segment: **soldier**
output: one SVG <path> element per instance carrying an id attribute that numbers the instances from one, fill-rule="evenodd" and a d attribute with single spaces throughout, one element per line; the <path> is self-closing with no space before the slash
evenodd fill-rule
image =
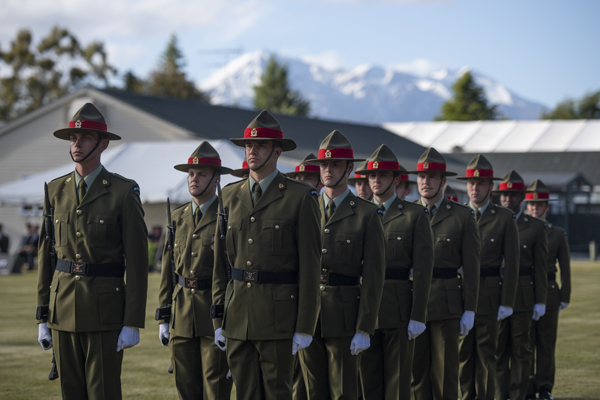
<path id="1" fill-rule="evenodd" d="M 355 159 L 351 145 L 341 132 L 334 130 L 321 144 L 317 158 L 308 162 L 320 163 L 321 179 L 325 187 L 324 192 L 319 198 L 321 214 L 321 309 L 313 343 L 299 354 L 309 399 L 357 399 L 360 359 L 357 355 L 369 347 L 370 335 L 374 333 L 384 280 L 384 244 L 381 211 L 373 204 L 359 198 L 349 191 L 347 180 L 353 168 L 353 161 L 364 161 Z"/>
<path id="2" fill-rule="evenodd" d="M 411 391 L 411 375 L 415 340 L 426 328 L 426 307 L 429 296 L 433 265 L 433 236 L 426 209 L 422 206 L 405 202 L 397 196 L 396 189 L 402 173 L 409 174 L 399 163 L 395 155 L 387 145 L 381 145 L 367 161 L 367 169 L 356 171 L 361 174 L 368 174 L 371 188 L 374 194 L 374 203 L 380 207 L 384 213 L 383 222 L 385 238 L 385 281 L 381 304 L 378 315 L 378 326 L 372 338 L 370 347 L 362 355 L 361 372 L 364 399 L 409 399 Z"/>
<path id="3" fill-rule="evenodd" d="M 519 249 L 518 228 L 512 211 L 491 203 L 490 198 L 493 188 L 493 181 L 501 179 L 494 176 L 493 167 L 484 156 L 478 155 L 467 165 L 466 176 L 455 179 L 467 181 L 467 190 L 470 201 L 468 205 L 473 209 L 478 224 L 481 242 L 480 273 L 479 295 L 474 327 L 469 334 L 460 338 L 460 387 L 461 399 L 466 400 L 475 399 L 494 400 L 495 392 L 496 354 L 500 321 L 512 314 L 517 290 L 519 261 Z"/>
<path id="4" fill-rule="evenodd" d="M 243 179 L 247 179 L 249 175 L 249 167 L 245 157 L 242 164 L 242 168 L 234 170 L 230 173 L 232 175 Z"/>
<path id="5" fill-rule="evenodd" d="M 48 184 L 48 202 L 54 213 L 55 250 L 58 258 L 55 273 L 51 274 L 50 240 L 42 240 L 47 236 L 46 228 L 42 227 L 38 258 L 39 265 L 37 297 L 38 306 L 49 304 L 48 317 L 40 320 L 38 341 L 46 349 L 54 346 L 63 399 L 118 399 L 122 398 L 120 376 L 124 349 L 134 346 L 139 342 L 139 329 L 144 327 L 147 289 L 148 268 L 147 232 L 138 183 L 107 171 L 101 164 L 101 154 L 108 146 L 110 140 L 120 140 L 119 136 L 109 132 L 103 116 L 93 104 L 87 102 L 75 115 L 67 128 L 54 131 L 54 137 L 70 141 L 70 155 L 75 164 L 75 171 L 54 180 Z M 127 271 L 127 285 L 123 278 Z M 45 207 L 44 214 L 51 212 Z"/>
<path id="6" fill-rule="evenodd" d="M 548 251 L 549 255 L 547 260 L 548 288 L 546 313 L 537 321 L 532 322 L 531 340 L 535 363 L 532 363 L 531 374 L 527 397 L 535 399 L 535 394 L 539 392 L 539 399 L 553 400 L 551 393 L 554 385 L 555 371 L 555 353 L 559 311 L 567 307 L 570 301 L 571 288 L 570 265 L 570 252 L 566 236 L 566 231 L 562 228 L 547 222 L 546 230 L 548 242 Z M 549 209 L 550 193 L 546 185 L 541 180 L 535 180 L 527 189 L 525 202 L 528 214 L 539 219 L 545 220 Z M 557 270 L 556 265 L 557 260 L 560 267 L 560 288 L 556 281 Z"/>
<path id="7" fill-rule="evenodd" d="M 427 330 L 416 339 L 413 368 L 413 395 L 415 400 L 442 399 L 457 399 L 459 378 L 459 335 L 467 335 L 473 326 L 477 302 L 479 281 L 479 261 L 480 249 L 479 234 L 473 212 L 470 208 L 446 199 L 442 190 L 447 176 L 453 176 L 457 173 L 446 171 L 446 160 L 433 148 L 428 148 L 418 161 L 417 170 L 410 173 L 417 174 L 417 184 L 421 199 L 416 202 L 426 207 L 429 213 L 434 237 L 434 266 L 429 301 L 427 307 Z M 458 275 L 462 266 L 462 280 Z"/>
<path id="8" fill-rule="evenodd" d="M 523 213 L 520 206 L 525 196 L 525 187 L 522 177 L 512 169 L 502 180 L 496 193 L 500 193 L 501 204 L 515 213 L 519 234 L 519 278 L 513 314 L 501 322 L 498 340 L 497 357 L 496 390 L 496 399 L 501 400 L 509 399 L 514 400 L 523 399 L 526 394 L 532 362 L 532 354 L 530 334 L 532 319 L 537 320 L 544 315 L 547 291 L 547 271 L 546 260 L 548 255 L 545 223 L 541 220 Z"/>
<path id="9" fill-rule="evenodd" d="M 448 185 L 445 185 L 444 192 L 445 197 L 448 199 L 453 201 L 457 203 L 459 202 L 459 198 L 457 193 L 453 188 Z"/>
<path id="10" fill-rule="evenodd" d="M 232 373 L 238 399 L 292 399 L 293 355 L 311 343 L 317 319 L 319 295 L 319 214 L 316 190 L 308 184 L 286 177 L 277 170 L 277 161 L 282 151 L 293 150 L 296 146 L 292 140 L 285 138 L 277 120 L 268 111 L 262 111 L 244 131 L 244 138 L 230 140 L 238 146 L 245 146 L 246 156 L 250 171 L 250 178 L 226 186 L 223 191 L 223 204 L 229 211 L 225 242 L 215 240 L 215 262 L 213 280 L 213 305 L 225 303 L 223 317 L 214 320 L 215 340 L 218 346 L 227 351 L 227 360 Z M 224 245 L 231 268 L 231 282 L 227 278 L 227 271 L 222 254 Z M 217 225 L 216 239 L 220 237 L 220 229 Z"/>
<path id="11" fill-rule="evenodd" d="M 231 169 L 223 167 L 218 153 L 206 140 L 194 151 L 185 164 L 174 165 L 174 169 L 188 173 L 188 187 L 192 200 L 173 211 L 172 218 L 176 225 L 174 243 L 174 249 L 170 249 L 167 242 L 164 247 L 159 297 L 159 308 L 172 304 L 171 320 L 161 320 L 159 327 L 159 339 L 163 345 L 169 345 L 177 390 L 181 399 L 230 399 L 232 382 L 226 378 L 228 368 L 225 354 L 214 344 L 214 333 L 210 316 L 210 307 L 212 303 L 212 279 L 214 263 L 214 253 L 212 249 L 216 227 L 218 202 L 215 192 L 221 175 L 230 173 Z M 174 289 L 172 268 L 175 268 L 176 285 Z M 174 261 L 175 265 L 171 265 L 171 251 L 174 251 Z"/>
<path id="12" fill-rule="evenodd" d="M 355 185 L 356 195 L 359 197 L 367 201 L 372 201 L 373 197 L 373 194 L 369 185 L 368 176 L 361 174 L 355 173 L 350 177 L 348 179 L 348 183 Z M 362 170 L 366 169 L 366 161 L 358 165 L 358 169 Z"/>
<path id="13" fill-rule="evenodd" d="M 398 197 L 402 200 L 405 200 L 406 196 L 410 194 L 410 185 L 412 184 L 416 184 L 416 182 L 410 180 L 410 175 L 406 174 L 401 174 L 399 177 L 399 181 L 397 185 L 396 186 L 396 193 Z"/>

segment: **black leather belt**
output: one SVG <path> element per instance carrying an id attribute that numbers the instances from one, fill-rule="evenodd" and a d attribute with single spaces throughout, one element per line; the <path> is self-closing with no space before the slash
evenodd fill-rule
<path id="1" fill-rule="evenodd" d="M 481 268 L 480 271 L 480 276 L 481 278 L 486 277 L 500 276 L 500 268 L 496 267 L 491 267 L 489 268 Z"/>
<path id="2" fill-rule="evenodd" d="M 386 269 L 385 274 L 385 279 L 388 280 L 409 280 L 410 276 L 410 270 L 405 268 L 400 268 L 402 269 Z"/>
<path id="3" fill-rule="evenodd" d="M 280 284 L 298 284 L 298 274 L 295 272 L 276 272 L 252 270 L 240 269 L 232 267 L 231 270 L 231 279 L 246 282 L 257 283 Z"/>
<path id="4" fill-rule="evenodd" d="M 433 268 L 433 273 L 432 278 L 435 279 L 451 279 L 456 278 L 458 277 L 458 273 L 456 269 L 446 268 Z"/>
<path id="5" fill-rule="evenodd" d="M 63 272 L 79 275 L 90 276 L 123 278 L 125 273 L 125 266 L 110 264 L 94 264 L 82 262 L 69 261 L 60 259 L 58 259 L 57 262 L 56 270 Z"/>
<path id="6" fill-rule="evenodd" d="M 548 273 L 548 281 L 556 281 L 556 273 Z"/>
<path id="7" fill-rule="evenodd" d="M 360 277 L 352 277 L 334 273 L 328 273 L 321 273 L 320 282 L 322 285 L 335 286 L 353 286 L 360 285 Z"/>
<path id="8" fill-rule="evenodd" d="M 519 271 L 519 276 L 529 276 L 533 275 L 533 267 L 526 267 L 524 268 L 520 268 Z"/>
<path id="9" fill-rule="evenodd" d="M 183 287 L 192 289 L 201 290 L 210 289 L 212 285 L 212 280 L 210 279 L 187 278 L 178 275 L 178 284 Z"/>

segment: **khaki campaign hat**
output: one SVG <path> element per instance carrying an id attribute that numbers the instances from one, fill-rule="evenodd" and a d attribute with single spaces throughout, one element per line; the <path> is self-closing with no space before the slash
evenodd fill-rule
<path id="1" fill-rule="evenodd" d="M 478 155 L 467 165 L 466 175 L 463 177 L 456 177 L 457 180 L 465 180 L 478 178 L 483 179 L 500 180 L 503 178 L 494 177 L 494 171 L 492 166 L 490 162 L 482 155 Z"/>
<path id="2" fill-rule="evenodd" d="M 355 172 L 354 175 L 350 176 L 348 179 L 349 183 L 355 184 L 356 180 L 361 179 L 368 179 L 368 175 L 363 174 L 359 174 Z M 367 161 L 364 161 L 358 165 L 358 169 L 356 170 L 363 170 L 367 168 Z"/>
<path id="3" fill-rule="evenodd" d="M 366 160 L 366 168 L 362 169 L 357 169 L 355 173 L 362 174 L 368 174 L 374 171 L 389 171 L 408 174 L 408 173 L 399 163 L 396 156 L 393 152 L 387 145 L 383 144 Z"/>
<path id="4" fill-rule="evenodd" d="M 510 192 L 524 192 L 526 189 L 523 179 L 515 170 L 510 170 L 504 177 L 500 183 L 498 189 L 493 191 L 493 193 Z"/>
<path id="5" fill-rule="evenodd" d="M 250 170 L 246 160 L 246 158 L 245 157 L 242 164 L 242 168 L 233 170 L 230 174 L 234 176 L 242 178 L 244 175 L 249 174 L 249 170 Z"/>
<path id="6" fill-rule="evenodd" d="M 412 174 L 417 174 L 421 172 L 441 172 L 443 176 L 453 176 L 457 175 L 456 173 L 447 171 L 446 169 L 447 167 L 445 158 L 434 148 L 428 148 L 421 156 L 418 161 L 417 170 L 408 172 Z"/>
<path id="7" fill-rule="evenodd" d="M 320 167 L 316 165 L 307 163 L 307 160 L 314 159 L 317 157 L 312 153 L 308 153 L 310 154 L 306 155 L 299 165 L 296 166 L 294 172 L 286 173 L 285 175 L 291 178 L 295 178 L 298 173 L 310 173 L 315 174 L 320 178 Z"/>
<path id="8" fill-rule="evenodd" d="M 251 140 L 261 141 L 266 140 L 277 141 L 281 143 L 282 151 L 290 151 L 296 149 L 296 143 L 292 140 L 283 138 L 283 132 L 279 123 L 268 111 L 263 110 L 257 117 L 253 119 L 244 131 L 244 138 L 233 138 L 229 140 L 238 146 L 245 147 L 246 141 Z"/>
<path id="9" fill-rule="evenodd" d="M 54 132 L 54 136 L 60 139 L 66 140 L 70 140 L 70 134 L 76 132 L 96 132 L 100 134 L 104 134 L 109 140 L 120 140 L 121 137 L 108 131 L 106 122 L 101 112 L 91 103 L 85 103 L 75 114 L 69 123 L 69 127 L 67 128 L 60 129 Z"/>
<path id="10" fill-rule="evenodd" d="M 548 187 L 540 180 L 536 179 L 533 183 L 528 186 L 526 190 L 527 190 L 526 197 L 524 201 L 529 202 L 553 201 L 558 199 L 550 199 L 550 191 Z"/>
<path id="11" fill-rule="evenodd" d="M 458 203 L 459 201 L 458 195 L 456 191 L 448 185 L 445 185 L 444 194 L 444 195 L 446 198 Z"/>
<path id="12" fill-rule="evenodd" d="M 342 161 L 366 161 L 363 159 L 355 159 L 351 143 L 340 131 L 334 129 L 322 142 L 318 154 L 318 158 L 307 160 L 305 161 L 309 163 L 319 163 L 322 161 L 333 161 L 337 160 Z"/>
<path id="13" fill-rule="evenodd" d="M 203 141 L 187 160 L 187 163 L 175 165 L 174 168 L 183 172 L 188 172 L 189 168 L 194 167 L 208 167 L 213 168 L 223 174 L 229 174 L 233 171 L 229 168 L 221 166 L 221 160 L 219 154 L 209 142 Z"/>

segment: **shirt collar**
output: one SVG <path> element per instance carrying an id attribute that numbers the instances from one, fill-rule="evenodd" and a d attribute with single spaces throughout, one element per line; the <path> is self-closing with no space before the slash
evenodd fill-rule
<path id="1" fill-rule="evenodd" d="M 395 192 L 390 198 L 383 203 L 385 210 L 383 210 L 384 213 L 390 208 L 392 204 L 395 200 L 397 198 L 397 194 Z M 379 205 L 381 204 L 374 198 L 373 199 L 374 204 Z"/>
<path id="2" fill-rule="evenodd" d="M 277 169 L 276 170 L 266 177 L 262 179 L 259 183 L 259 184 L 264 194 L 270 184 L 272 182 L 279 172 Z M 251 193 L 252 193 L 254 185 L 256 181 L 250 174 L 248 178 L 249 182 L 249 185 Z"/>
<path id="3" fill-rule="evenodd" d="M 439 201 L 435 203 L 435 209 L 438 210 L 439 210 L 442 203 L 445 198 L 446 197 L 442 196 Z M 422 205 L 426 207 L 427 207 L 427 204 L 423 201 L 422 197 L 420 200 Z"/>
<path id="4" fill-rule="evenodd" d="M 479 208 L 479 211 L 482 216 L 483 214 L 488 207 L 490 203 L 490 201 L 488 200 L 485 205 Z M 469 206 L 475 211 L 477 211 L 477 209 L 470 201 Z"/>
<path id="5" fill-rule="evenodd" d="M 195 201 L 193 199 L 192 202 L 193 215 L 195 215 L 198 208 L 200 208 L 200 212 L 204 215 L 208 209 L 217 198 L 216 194 L 207 201 L 200 205 L 197 205 Z"/>
<path id="6" fill-rule="evenodd" d="M 82 178 L 86 183 L 88 189 L 89 189 L 101 171 L 103 167 L 102 165 L 98 165 L 100 166 L 98 167 L 84 178 L 81 177 L 77 171 L 75 169 L 75 182 L 77 189 L 79 186 L 79 184 Z"/>
<path id="7" fill-rule="evenodd" d="M 334 199 L 330 199 L 325 193 L 323 193 L 323 197 L 325 208 L 326 209 L 327 209 L 330 201 L 333 200 L 336 207 L 336 209 L 340 206 L 341 202 L 345 199 L 350 192 L 349 188 L 347 188 L 342 194 L 338 196 Z"/>

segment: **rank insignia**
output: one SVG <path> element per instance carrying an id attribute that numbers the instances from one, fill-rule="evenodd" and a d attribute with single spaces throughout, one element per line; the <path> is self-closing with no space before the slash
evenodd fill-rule
<path id="1" fill-rule="evenodd" d="M 107 186 L 108 182 L 107 180 L 103 180 L 102 182 L 105 186 L 106 184 Z"/>
<path id="2" fill-rule="evenodd" d="M 355 202 L 354 201 L 350 201 L 350 205 L 353 206 L 355 205 Z"/>
<path id="3" fill-rule="evenodd" d="M 139 186 L 135 186 L 134 188 L 133 186 L 133 192 L 139 196 L 140 196 L 140 188 Z"/>
<path id="4" fill-rule="evenodd" d="M 69 177 L 66 181 L 67 183 L 71 181 L 71 177 Z"/>
<path id="5" fill-rule="evenodd" d="M 316 196 L 318 196 L 318 192 L 316 190 L 312 190 L 311 193 L 312 194 Z"/>
<path id="6" fill-rule="evenodd" d="M 283 189 L 284 188 L 284 184 L 280 183 L 279 185 L 279 189 Z"/>
<path id="7" fill-rule="evenodd" d="M 384 215 L 382 214 L 384 214 L 383 210 L 379 209 L 377 210 L 378 214 Z"/>

